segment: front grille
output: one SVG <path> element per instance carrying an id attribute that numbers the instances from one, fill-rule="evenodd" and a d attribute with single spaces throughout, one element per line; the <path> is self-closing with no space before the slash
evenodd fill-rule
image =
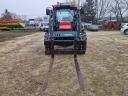
<path id="1" fill-rule="evenodd" d="M 54 37 L 54 40 L 74 40 L 74 37 Z"/>

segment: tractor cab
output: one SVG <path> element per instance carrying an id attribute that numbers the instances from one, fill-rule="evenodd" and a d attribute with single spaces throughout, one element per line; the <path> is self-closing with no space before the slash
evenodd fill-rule
<path id="1" fill-rule="evenodd" d="M 59 5 L 61 6 L 56 6 L 52 7 L 54 8 L 55 20 L 54 18 L 55 22 L 54 29 L 56 31 L 60 30 L 63 31 L 65 30 L 66 32 L 68 30 L 73 31 L 74 30 L 75 32 L 76 28 L 75 26 L 76 18 L 76 13 L 77 11 L 75 6 L 67 5 L 68 6 L 64 5 Z"/>

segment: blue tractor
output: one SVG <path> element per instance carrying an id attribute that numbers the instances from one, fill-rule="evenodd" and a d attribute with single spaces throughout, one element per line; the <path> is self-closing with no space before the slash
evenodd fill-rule
<path id="1" fill-rule="evenodd" d="M 77 75 L 80 87 L 80 89 L 84 90 L 84 80 L 83 80 L 79 65 L 77 59 L 77 54 L 85 54 L 86 50 L 86 45 L 87 41 L 86 34 L 84 31 L 84 27 L 82 27 L 80 17 L 80 11 L 75 5 L 69 4 L 56 4 L 58 5 L 54 5 L 53 8 L 47 8 L 46 10 L 46 14 L 49 15 L 49 28 L 48 32 L 45 33 L 44 41 L 45 49 L 45 53 L 51 55 L 51 59 L 49 67 L 48 72 L 46 75 L 45 79 L 43 83 L 43 91 L 46 90 L 48 83 L 49 74 L 51 73 L 52 68 L 54 60 L 54 53 L 62 52 L 67 53 L 73 53 L 74 55 L 74 59 L 76 70 Z M 57 48 L 54 47 L 58 46 L 57 47 Z M 59 49 L 58 47 L 59 45 Z"/>
<path id="2" fill-rule="evenodd" d="M 49 15 L 49 28 L 48 32 L 45 33 L 44 43 L 45 47 L 45 53 L 49 53 L 51 54 L 53 49 L 53 45 L 54 46 L 56 45 L 60 47 L 58 48 L 54 48 L 54 52 L 74 52 L 74 47 L 73 47 L 76 42 L 75 50 L 76 48 L 77 53 L 84 54 L 85 54 L 86 49 L 86 45 L 87 41 L 86 34 L 84 31 L 84 26 L 83 28 L 81 23 L 80 16 L 80 11 L 75 5 L 67 4 L 56 4 L 58 5 L 54 5 L 52 9 L 48 8 L 46 10 L 46 14 Z M 54 42 L 54 44 L 51 43 Z"/>

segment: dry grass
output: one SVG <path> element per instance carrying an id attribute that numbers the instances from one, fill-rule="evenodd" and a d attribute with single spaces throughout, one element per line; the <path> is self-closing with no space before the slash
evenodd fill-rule
<path id="1" fill-rule="evenodd" d="M 128 36 L 124 35 L 119 32 L 113 31 L 115 32 L 110 32 L 105 31 L 105 32 L 87 32 L 88 38 L 88 46 L 87 50 L 86 55 L 82 55 L 78 56 L 78 59 L 80 64 L 81 70 L 83 74 L 86 85 L 86 91 L 82 93 L 79 89 L 79 85 L 77 81 L 77 78 L 74 65 L 73 56 L 71 55 L 56 55 L 52 73 L 51 77 L 49 81 L 48 89 L 43 93 L 41 92 L 42 82 L 44 78 L 44 74 L 46 73 L 49 63 L 50 57 L 44 55 L 43 37 L 44 33 L 37 33 L 21 37 L 16 38 L 9 41 L 1 42 L 0 45 L 0 96 L 39 96 L 39 93 L 41 93 L 45 96 L 128 96 Z"/>

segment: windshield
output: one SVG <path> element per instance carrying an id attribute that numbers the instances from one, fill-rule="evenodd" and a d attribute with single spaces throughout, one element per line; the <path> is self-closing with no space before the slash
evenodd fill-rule
<path id="1" fill-rule="evenodd" d="M 65 20 L 71 21 L 72 23 L 74 16 L 74 10 L 66 9 L 61 9 L 56 11 L 56 15 L 58 22 Z"/>

